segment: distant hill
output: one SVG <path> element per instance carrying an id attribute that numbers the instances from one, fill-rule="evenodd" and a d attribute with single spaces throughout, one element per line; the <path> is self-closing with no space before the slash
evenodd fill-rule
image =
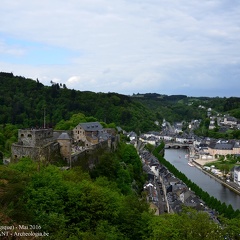
<path id="1" fill-rule="evenodd" d="M 213 109 L 215 113 L 224 114 L 228 114 L 239 119 L 240 119 L 240 98 L 236 97 L 225 98 L 215 97 L 214 98 L 208 97 L 189 97 L 185 95 L 163 95 L 155 93 L 145 93 L 141 94 L 139 93 L 133 95 L 132 98 L 136 101 L 140 102 L 145 106 L 153 111 L 156 115 L 158 119 L 164 118 L 171 122 L 184 120 L 188 121 L 194 119 L 202 119 L 207 117 L 207 109 L 209 108 Z M 199 106 L 204 106 L 204 108 L 199 108 Z"/>
<path id="2" fill-rule="evenodd" d="M 82 113 L 88 116 L 92 116 L 103 122 L 109 123 L 113 122 L 126 130 L 147 131 L 156 128 L 154 122 L 156 119 L 155 113 L 139 102 L 128 96 L 115 93 L 96 93 L 88 91 L 78 91 L 69 89 L 64 85 L 52 82 L 52 86 L 45 86 L 37 80 L 28 79 L 21 76 L 15 76 L 11 73 L 0 72 L 0 124 L 5 124 L 7 123 L 16 124 L 22 127 L 43 127 L 43 120 L 44 110 L 45 108 L 46 120 L 47 126 L 54 127 L 59 121 L 69 119 L 74 113 Z"/>
<path id="3" fill-rule="evenodd" d="M 0 124 L 12 123 L 24 127 L 30 127 L 43 126 L 43 117 L 45 108 L 46 120 L 47 126 L 54 127 L 59 121 L 69 119 L 74 113 L 82 113 L 89 117 L 92 116 L 103 122 L 109 123 L 113 122 L 126 130 L 133 130 L 138 133 L 140 132 L 160 129 L 153 123 L 157 120 L 160 124 L 164 118 L 171 122 L 184 120 L 199 119 L 206 117 L 206 110 L 197 108 L 200 104 L 208 108 L 212 108 L 222 113 L 229 113 L 233 116 L 240 118 L 240 98 L 211 98 L 205 97 L 195 98 L 184 95 L 173 95 L 169 96 L 156 93 L 151 93 L 135 94 L 131 96 L 115 93 L 98 93 L 87 91 L 79 91 L 67 88 L 65 84 L 60 84 L 51 82 L 52 86 L 45 86 L 37 80 L 30 79 L 20 76 L 14 76 L 12 73 L 0 72 Z"/>

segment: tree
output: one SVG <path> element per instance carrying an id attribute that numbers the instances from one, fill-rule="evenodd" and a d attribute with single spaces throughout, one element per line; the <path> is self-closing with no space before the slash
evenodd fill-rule
<path id="1" fill-rule="evenodd" d="M 26 211 L 30 217 L 33 224 L 40 224 L 43 230 L 50 233 L 59 231 L 64 228 L 67 221 L 64 211 L 65 207 L 64 208 L 65 203 L 64 198 L 66 191 L 66 185 L 65 185 L 60 172 L 55 166 L 49 166 L 44 168 L 39 172 L 34 174 L 31 182 L 28 186 L 25 194 L 23 198 L 25 202 Z"/>
<path id="2" fill-rule="evenodd" d="M 0 165 L 4 164 L 3 163 L 3 154 L 0 150 Z"/>
<path id="3" fill-rule="evenodd" d="M 169 239 L 176 240 L 180 239 L 185 240 L 205 240 L 203 239 L 210 240 L 216 240 L 221 239 L 221 230 L 220 226 L 215 223 L 211 220 L 209 218 L 208 214 L 203 212 L 197 212 L 196 210 L 185 208 L 180 215 L 176 214 L 167 214 L 161 215 L 157 217 L 152 218 L 150 225 L 150 235 L 149 239 Z"/>

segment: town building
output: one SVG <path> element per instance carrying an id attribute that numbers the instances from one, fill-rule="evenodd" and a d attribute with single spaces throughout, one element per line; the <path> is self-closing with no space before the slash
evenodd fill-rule
<path id="1" fill-rule="evenodd" d="M 80 143 L 81 142 L 86 147 L 97 144 L 99 141 L 98 137 L 101 132 L 103 132 L 103 128 L 101 124 L 98 122 L 89 122 L 85 123 L 79 123 L 73 130 L 73 141 L 76 142 Z"/>
<path id="2" fill-rule="evenodd" d="M 223 155 L 221 156 L 232 155 L 239 155 L 240 153 L 240 145 L 238 141 L 225 141 L 219 140 L 216 142 L 217 141 L 213 141 L 209 144 L 208 149 L 208 151 L 209 155 L 214 156 L 218 156 Z"/>
<path id="3" fill-rule="evenodd" d="M 238 184 L 239 186 L 240 184 L 240 166 L 236 166 L 234 169 L 234 182 Z"/>

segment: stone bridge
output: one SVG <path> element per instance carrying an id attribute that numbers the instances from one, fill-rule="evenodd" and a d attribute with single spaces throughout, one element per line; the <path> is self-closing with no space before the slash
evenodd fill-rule
<path id="1" fill-rule="evenodd" d="M 173 142 L 165 142 L 165 148 L 190 148 L 194 145 L 191 143 L 187 143 Z"/>

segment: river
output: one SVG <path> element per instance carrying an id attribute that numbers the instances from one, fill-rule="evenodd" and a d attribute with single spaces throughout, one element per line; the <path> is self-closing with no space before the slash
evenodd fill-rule
<path id="1" fill-rule="evenodd" d="M 190 167 L 188 164 L 188 160 L 184 156 L 188 153 L 187 150 L 181 149 L 165 149 L 165 159 L 168 161 L 173 165 L 180 171 L 186 175 L 191 181 L 195 183 L 205 191 L 222 202 L 225 202 L 227 206 L 228 205 L 231 204 L 234 210 L 240 209 L 240 196 L 235 193 L 212 178 L 202 172 L 202 171 L 195 167 Z"/>

